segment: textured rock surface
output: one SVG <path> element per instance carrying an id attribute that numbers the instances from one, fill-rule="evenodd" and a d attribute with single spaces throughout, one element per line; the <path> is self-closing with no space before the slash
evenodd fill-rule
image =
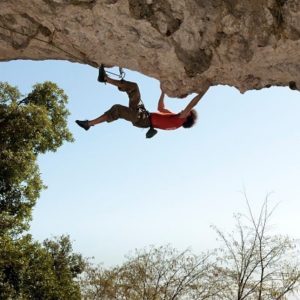
<path id="1" fill-rule="evenodd" d="M 171 96 L 183 96 L 188 93 L 200 91 L 202 83 L 208 78 L 213 84 L 226 84 L 237 87 L 241 92 L 251 89 L 258 89 L 272 85 L 290 86 L 294 88 L 300 87 L 300 0 L 125 0 L 0 0 L 0 60 L 5 61 L 15 59 L 61 59 L 79 62 L 95 66 L 101 63 L 125 67 L 159 79 L 165 91 Z"/>

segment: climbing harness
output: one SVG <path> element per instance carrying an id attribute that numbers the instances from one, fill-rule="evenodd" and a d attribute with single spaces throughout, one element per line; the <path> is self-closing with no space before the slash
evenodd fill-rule
<path id="1" fill-rule="evenodd" d="M 150 123 L 150 127 L 146 134 L 146 138 L 151 138 L 156 135 L 158 131 L 155 129 L 154 128 L 151 123 L 150 114 L 148 110 L 147 111 L 142 100 L 141 98 L 140 101 L 141 104 L 138 105 L 138 108 L 140 115 L 144 117 L 145 116 L 149 119 Z"/>

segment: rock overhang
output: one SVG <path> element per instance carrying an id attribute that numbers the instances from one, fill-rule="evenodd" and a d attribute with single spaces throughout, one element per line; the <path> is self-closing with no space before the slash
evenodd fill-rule
<path id="1" fill-rule="evenodd" d="M 209 80 L 212 85 L 223 84 L 234 86 L 242 92 L 272 86 L 289 86 L 296 90 L 300 85 L 300 0 L 185 0 L 181 1 L 173 0 L 35 0 L 29 1 L 19 0 L 17 1 L 0 1 L 0 61 L 6 61 L 16 59 L 30 59 L 35 60 L 54 59 L 67 60 L 90 65 L 96 67 L 103 63 L 111 66 L 115 65 L 137 71 L 160 80 L 163 90 L 170 96 L 182 97 L 193 92 L 200 92 L 204 83 Z"/>

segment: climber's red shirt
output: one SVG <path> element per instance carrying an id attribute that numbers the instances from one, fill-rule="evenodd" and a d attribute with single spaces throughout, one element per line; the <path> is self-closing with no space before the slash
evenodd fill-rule
<path id="1" fill-rule="evenodd" d="M 156 128 L 166 130 L 173 130 L 178 128 L 181 127 L 186 120 L 185 118 L 179 118 L 179 114 L 169 113 L 150 113 L 150 120 L 153 127 Z"/>

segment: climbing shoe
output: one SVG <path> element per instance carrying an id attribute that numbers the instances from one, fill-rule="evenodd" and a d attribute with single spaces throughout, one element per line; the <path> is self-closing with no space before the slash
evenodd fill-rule
<path id="1" fill-rule="evenodd" d="M 289 88 L 292 90 L 297 90 L 297 86 L 295 81 L 290 81 L 289 84 Z"/>
<path id="2" fill-rule="evenodd" d="M 100 82 L 106 82 L 106 75 L 107 77 L 105 70 L 104 71 L 104 66 L 102 63 L 100 67 L 99 66 L 99 70 L 98 79 L 96 79 Z"/>
<path id="3" fill-rule="evenodd" d="M 156 135 L 158 131 L 152 127 L 149 127 L 151 128 L 147 131 L 146 136 L 146 138 L 151 138 Z"/>
<path id="4" fill-rule="evenodd" d="M 81 127 L 85 129 L 85 130 L 89 130 L 90 126 L 88 123 L 88 120 L 81 121 L 79 120 L 74 121 Z"/>

